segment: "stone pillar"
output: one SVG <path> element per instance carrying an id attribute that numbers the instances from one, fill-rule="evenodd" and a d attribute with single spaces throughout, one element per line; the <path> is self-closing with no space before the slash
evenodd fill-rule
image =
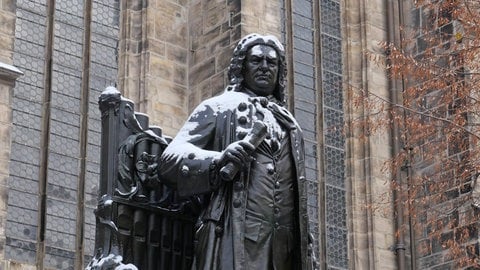
<path id="1" fill-rule="evenodd" d="M 146 19 L 146 2 L 141 0 L 130 0 L 132 1 L 123 0 L 121 2 L 119 51 L 118 70 L 118 87 L 122 92 L 124 96 L 132 100 L 138 105 L 144 94 L 144 83 L 145 65 L 143 61 L 145 54 L 145 45 L 147 41 L 146 34 L 146 25 L 143 24 Z"/>
<path id="2" fill-rule="evenodd" d="M 349 209 L 349 229 L 350 263 L 352 269 L 396 269 L 395 255 L 391 247 L 395 245 L 395 233 L 393 213 L 393 207 L 390 196 L 390 173 L 382 170 L 385 161 L 391 157 L 391 144 L 389 132 L 375 134 L 364 138 L 365 130 L 358 126 L 349 128 L 347 132 L 347 183 L 350 188 Z M 366 116 L 368 112 L 364 105 L 354 109 L 351 103 L 353 93 L 359 94 L 359 90 L 365 90 L 388 99 L 388 84 L 384 67 L 375 64 L 367 59 L 366 51 L 383 57 L 384 53 L 377 42 L 387 40 L 386 4 L 380 0 L 347 0 L 345 4 L 345 53 L 344 80 L 347 86 L 346 95 L 347 105 L 346 122 Z"/>
<path id="3" fill-rule="evenodd" d="M 189 61 L 191 68 L 189 71 L 189 96 L 188 111 L 193 110 L 201 101 L 222 91 L 226 85 L 228 79 L 226 72 L 236 41 L 241 38 L 241 10 L 240 1 L 213 1 L 195 0 L 191 2 L 190 15 L 191 19 L 189 23 L 191 40 L 191 45 L 189 53 Z"/>
<path id="4" fill-rule="evenodd" d="M 121 33 L 119 55 L 119 89 L 125 97 L 133 100 L 137 106 L 137 110 L 149 114 L 156 123 L 161 126 L 167 134 L 175 134 L 180 125 L 187 117 L 188 65 L 187 61 L 189 48 L 188 19 L 188 11 L 189 1 L 176 1 L 154 0 L 150 1 L 138 0 L 122 0 Z"/>
<path id="5" fill-rule="evenodd" d="M 392 205 L 386 204 L 379 208 L 382 202 L 389 201 L 390 194 L 389 183 L 391 177 L 388 172 L 382 171 L 384 162 L 391 157 L 390 135 L 388 131 L 369 136 L 364 138 L 364 129 L 351 127 L 347 132 L 347 185 L 350 189 L 349 204 L 349 227 L 350 235 L 349 240 L 351 269 L 396 269 L 395 255 L 391 247 L 395 245 L 395 231 Z M 347 88 L 346 97 L 351 99 L 352 93 L 364 90 L 388 99 L 388 82 L 384 68 L 368 60 L 366 52 L 370 52 L 380 55 L 384 53 L 377 42 L 387 40 L 386 1 L 378 0 L 346 0 L 345 5 L 345 52 L 344 80 Z M 360 106 L 356 109 L 347 100 L 346 117 L 346 122 L 366 116 L 367 108 Z"/>

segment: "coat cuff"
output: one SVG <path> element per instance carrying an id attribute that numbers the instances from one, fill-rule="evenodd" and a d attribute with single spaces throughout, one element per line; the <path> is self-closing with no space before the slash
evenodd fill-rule
<path id="1" fill-rule="evenodd" d="M 216 164 L 213 158 L 208 158 L 206 159 L 185 159 L 183 163 L 179 168 L 179 178 L 177 182 L 177 190 L 179 195 L 183 197 L 191 196 L 209 192 L 217 188 L 218 184 L 216 180 L 216 174 L 214 173 L 216 169 Z"/>

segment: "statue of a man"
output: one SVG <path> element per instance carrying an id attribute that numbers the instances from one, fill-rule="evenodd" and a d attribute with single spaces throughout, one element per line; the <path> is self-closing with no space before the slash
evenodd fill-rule
<path id="1" fill-rule="evenodd" d="M 284 48 L 276 37 L 251 34 L 242 39 L 235 48 L 229 69 L 230 83 L 223 94 L 204 101 L 195 109 L 177 135 L 164 152 L 160 160 L 162 180 L 177 189 L 180 194 L 185 196 L 203 194 L 204 206 L 196 227 L 194 269 L 201 270 L 234 270 L 310 269 L 312 265 L 309 242 L 303 138 L 301 130 L 293 116 L 284 108 L 286 64 Z M 252 127 L 259 122 L 264 124 L 266 133 L 257 143 L 245 139 L 253 132 Z M 229 177 L 222 177 L 221 173 L 227 164 L 233 164 L 235 168 Z"/>

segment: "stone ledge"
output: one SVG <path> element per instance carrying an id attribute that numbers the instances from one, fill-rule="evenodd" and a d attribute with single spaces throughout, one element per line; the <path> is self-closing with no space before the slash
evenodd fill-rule
<path id="1" fill-rule="evenodd" d="M 1 62 L 0 63 L 0 78 L 3 79 L 10 81 L 13 81 L 24 74 L 24 73 L 14 66 Z"/>

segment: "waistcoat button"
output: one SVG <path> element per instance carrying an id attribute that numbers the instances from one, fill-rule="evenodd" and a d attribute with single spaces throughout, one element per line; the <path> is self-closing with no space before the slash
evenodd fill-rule
<path id="1" fill-rule="evenodd" d="M 247 108 L 247 104 L 243 102 L 241 102 L 238 106 L 238 110 L 241 111 L 245 111 Z"/>
<path id="2" fill-rule="evenodd" d="M 240 118 L 239 116 L 238 122 L 241 124 L 246 124 L 247 122 L 247 118 L 245 116 L 241 116 Z"/>
<path id="3" fill-rule="evenodd" d="M 236 208 L 240 207 L 241 205 L 241 201 L 239 199 L 235 199 L 233 202 L 233 207 Z"/>
<path id="4" fill-rule="evenodd" d="M 223 234 L 223 228 L 220 226 L 216 226 L 215 228 L 215 232 L 217 236 L 219 236 Z"/>
<path id="5" fill-rule="evenodd" d="M 234 189 L 237 191 L 241 191 L 244 187 L 243 183 L 237 181 L 237 182 L 234 183 Z"/>
<path id="6" fill-rule="evenodd" d="M 247 133 L 244 131 L 239 131 L 237 136 L 240 140 L 244 139 Z"/>

